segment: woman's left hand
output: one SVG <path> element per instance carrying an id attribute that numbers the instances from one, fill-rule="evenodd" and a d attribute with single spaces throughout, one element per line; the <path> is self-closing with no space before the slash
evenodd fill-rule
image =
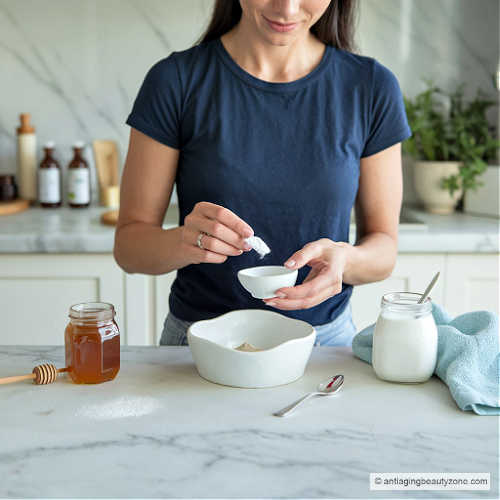
<path id="1" fill-rule="evenodd" d="M 263 300 L 267 305 L 284 310 L 308 309 L 317 305 L 340 292 L 342 288 L 343 275 L 348 262 L 350 244 L 343 242 L 335 242 L 325 238 L 307 244 L 300 250 L 296 252 L 286 261 L 285 266 L 291 269 L 299 269 L 306 265 L 312 268 L 301 285 L 277 289 L 276 296 L 272 298 Z"/>

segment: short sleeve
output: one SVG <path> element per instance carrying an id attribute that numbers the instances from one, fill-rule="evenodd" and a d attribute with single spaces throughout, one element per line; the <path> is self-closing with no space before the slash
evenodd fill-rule
<path id="1" fill-rule="evenodd" d="M 176 149 L 180 149 L 181 142 L 180 137 L 181 108 L 182 96 L 181 81 L 173 53 L 171 55 L 153 65 L 146 75 L 135 101 L 131 112 L 127 119 L 127 124 L 163 144 Z"/>
<path id="2" fill-rule="evenodd" d="M 402 93 L 398 82 L 394 74 L 387 68 L 374 60 L 371 96 L 370 115 L 368 129 L 364 147 L 361 157 L 371 156 L 395 144 L 404 141 L 412 135 L 408 123 Z"/>

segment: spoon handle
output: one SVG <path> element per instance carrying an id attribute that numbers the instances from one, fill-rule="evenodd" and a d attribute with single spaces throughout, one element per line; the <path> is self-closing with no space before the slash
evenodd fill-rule
<path id="1" fill-rule="evenodd" d="M 315 395 L 315 393 L 309 393 L 293 403 L 278 411 L 273 413 L 274 417 L 275 416 L 283 417 L 289 414 L 297 407 L 311 396 Z"/>
<path id="2" fill-rule="evenodd" d="M 424 301 L 427 297 L 439 278 L 440 272 L 437 272 L 436 274 L 424 292 L 424 293 L 418 302 L 419 304 L 424 302 Z"/>

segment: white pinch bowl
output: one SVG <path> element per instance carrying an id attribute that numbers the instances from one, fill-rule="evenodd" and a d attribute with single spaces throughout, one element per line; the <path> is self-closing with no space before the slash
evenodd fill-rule
<path id="1" fill-rule="evenodd" d="M 290 383 L 300 378 L 303 374 L 311 353 L 316 336 L 316 330 L 304 321 L 293 319 L 272 311 L 255 309 L 232 311 L 213 319 L 195 322 L 189 327 L 187 335 L 188 343 L 199 374 L 207 380 L 222 385 L 245 388 L 258 388 L 271 387 Z M 249 352 L 234 350 L 245 342 L 263 351 Z"/>
<path id="2" fill-rule="evenodd" d="M 239 270 L 237 276 L 241 284 L 254 298 L 263 299 L 271 298 L 275 296 L 275 291 L 280 288 L 294 286 L 297 279 L 298 270 L 292 270 L 282 266 L 260 266 Z"/>

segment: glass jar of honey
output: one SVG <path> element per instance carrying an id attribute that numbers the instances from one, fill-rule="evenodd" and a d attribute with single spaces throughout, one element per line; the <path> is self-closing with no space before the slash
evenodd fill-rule
<path id="1" fill-rule="evenodd" d="M 89 384 L 105 382 L 114 379 L 120 368 L 120 334 L 118 326 L 115 320 L 115 310 L 112 304 L 100 302 L 79 303 L 70 307 L 69 314 L 70 321 L 65 330 L 65 359 L 69 374 L 74 383 L 85 383 Z"/>

